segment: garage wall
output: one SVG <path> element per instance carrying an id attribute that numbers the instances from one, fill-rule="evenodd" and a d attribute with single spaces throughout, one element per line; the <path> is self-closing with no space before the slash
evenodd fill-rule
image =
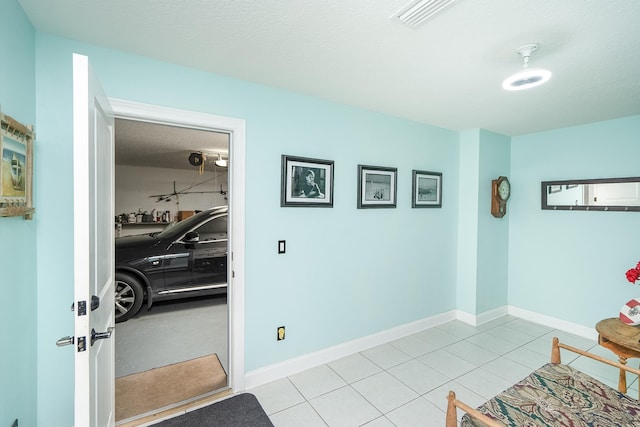
<path id="1" fill-rule="evenodd" d="M 116 165 L 115 172 L 115 214 L 143 212 L 150 213 L 154 210 L 162 212 L 167 210 L 171 211 L 171 220 L 174 220 L 179 210 L 187 211 L 202 210 L 217 206 L 223 206 L 228 204 L 227 196 L 219 191 L 227 192 L 228 188 L 227 169 L 213 167 L 205 169 L 201 176 L 197 167 L 192 170 L 170 169 L 121 165 Z M 167 196 L 161 201 L 152 195 L 158 195 Z M 177 193 L 183 193 L 176 196 L 171 194 L 174 190 L 174 181 Z"/>

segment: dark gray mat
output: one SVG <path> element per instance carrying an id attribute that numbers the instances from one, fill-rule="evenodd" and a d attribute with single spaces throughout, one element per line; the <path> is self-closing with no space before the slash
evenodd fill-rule
<path id="1" fill-rule="evenodd" d="M 223 427 L 274 427 L 255 396 L 249 393 L 243 393 L 232 397 L 196 410 L 187 413 L 161 422 L 154 425 L 164 427 L 206 427 L 210 426 Z"/>

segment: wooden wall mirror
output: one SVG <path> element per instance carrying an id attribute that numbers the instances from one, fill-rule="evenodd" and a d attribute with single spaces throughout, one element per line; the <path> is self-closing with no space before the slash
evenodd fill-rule
<path id="1" fill-rule="evenodd" d="M 553 210 L 586 210 L 609 211 L 640 211 L 640 177 L 631 177 L 629 178 L 592 179 L 577 180 L 547 181 L 541 182 L 542 209 Z"/>

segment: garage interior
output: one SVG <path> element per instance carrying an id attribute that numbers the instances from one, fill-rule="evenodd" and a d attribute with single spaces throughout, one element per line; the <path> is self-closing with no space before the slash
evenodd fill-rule
<path id="1" fill-rule="evenodd" d="M 228 205 L 228 181 L 229 135 L 221 132 L 215 132 L 129 120 L 116 119 L 115 131 L 115 237 L 157 232 L 174 222 L 187 218 L 195 212 L 217 206 Z M 117 380 L 129 376 L 215 354 L 225 372 L 228 373 L 228 311 L 226 294 L 154 303 L 148 310 L 145 305 L 136 316 L 116 325 L 115 362 Z M 141 413 L 129 419 L 149 414 Z"/>

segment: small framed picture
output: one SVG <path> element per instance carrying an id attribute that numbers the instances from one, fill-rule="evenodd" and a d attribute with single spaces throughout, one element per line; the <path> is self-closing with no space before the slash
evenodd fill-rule
<path id="1" fill-rule="evenodd" d="M 281 186 L 281 207 L 333 207 L 333 188 L 334 162 L 332 161 L 282 155 Z"/>
<path id="2" fill-rule="evenodd" d="M 412 208 L 442 208 L 442 173 L 425 171 L 413 170 L 412 177 Z"/>
<path id="3" fill-rule="evenodd" d="M 397 168 L 380 167 L 374 166 L 358 165 L 358 185 L 357 190 L 358 194 L 357 205 L 358 209 L 365 208 L 396 208 L 397 182 Z"/>
<path id="4" fill-rule="evenodd" d="M 22 216 L 26 219 L 32 219 L 34 211 L 33 204 L 33 142 L 34 134 L 32 128 L 28 127 L 5 115 L 0 112 L 0 120 L 1 124 L 0 133 L 0 217 Z"/>

